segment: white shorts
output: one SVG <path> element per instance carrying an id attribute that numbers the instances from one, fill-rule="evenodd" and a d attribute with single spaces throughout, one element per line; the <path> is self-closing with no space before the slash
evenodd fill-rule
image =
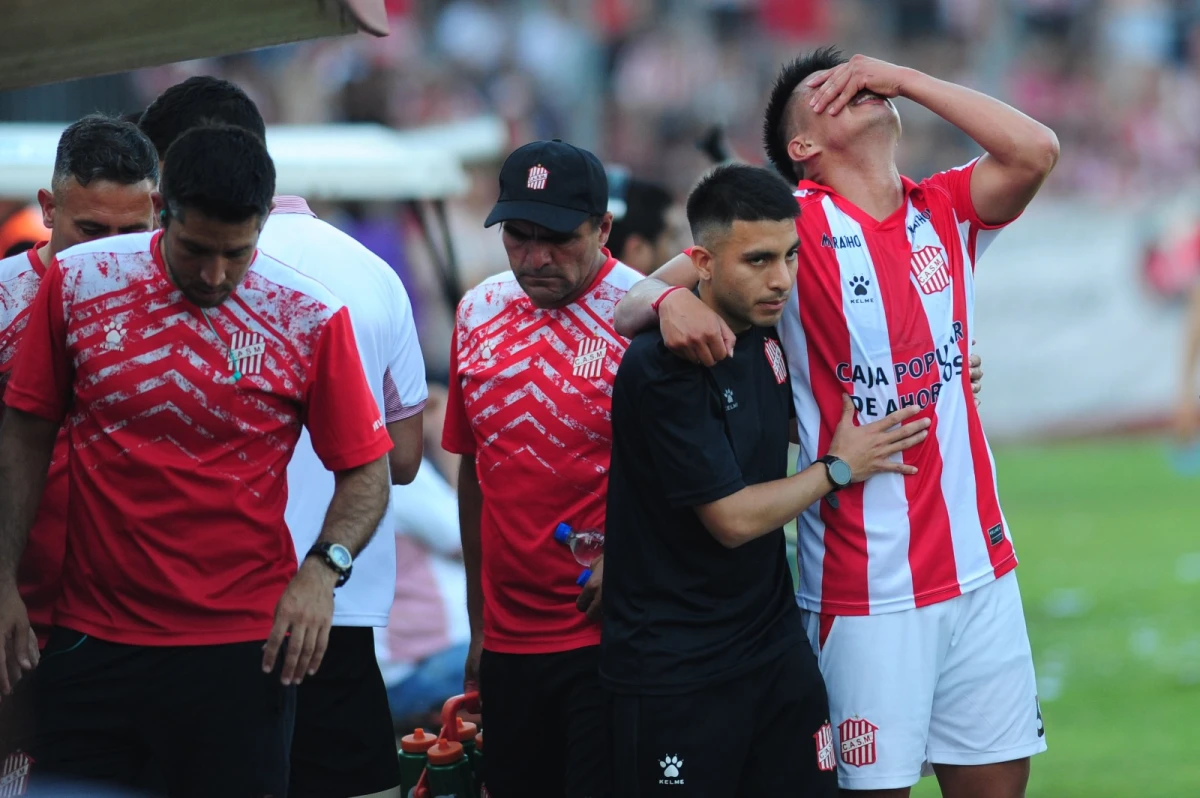
<path id="1" fill-rule="evenodd" d="M 840 787 L 855 790 L 905 788 L 932 773 L 931 764 L 983 765 L 1025 758 L 1047 750 L 1029 641 L 1015 571 L 995 581 L 962 596 L 926 607 L 872 616 L 823 616 L 805 611 L 805 625 L 826 683 L 838 761 Z"/>

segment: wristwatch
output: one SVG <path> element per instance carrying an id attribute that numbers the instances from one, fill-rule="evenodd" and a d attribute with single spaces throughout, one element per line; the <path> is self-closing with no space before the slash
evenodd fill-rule
<path id="1" fill-rule="evenodd" d="M 850 467 L 846 462 L 835 456 L 826 454 L 818 460 L 826 466 L 827 476 L 833 487 L 834 493 L 850 485 L 852 480 L 852 472 Z"/>
<path id="2" fill-rule="evenodd" d="M 306 556 L 319 556 L 325 564 L 338 574 L 338 579 L 336 587 L 342 587 L 350 577 L 353 564 L 353 558 L 349 550 L 339 543 L 317 542 L 308 552 Z"/>

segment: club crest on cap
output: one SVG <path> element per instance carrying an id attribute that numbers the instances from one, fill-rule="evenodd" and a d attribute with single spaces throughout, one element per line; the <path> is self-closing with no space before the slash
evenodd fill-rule
<path id="1" fill-rule="evenodd" d="M 527 188 L 533 190 L 540 190 L 545 188 L 549 173 L 547 169 L 540 164 L 538 164 L 528 169 Z"/>

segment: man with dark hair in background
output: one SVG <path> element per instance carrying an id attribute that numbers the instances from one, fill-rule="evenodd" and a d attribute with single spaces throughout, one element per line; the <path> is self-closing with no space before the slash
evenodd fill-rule
<path id="1" fill-rule="evenodd" d="M 648 275 L 672 257 L 678 250 L 671 226 L 670 213 L 675 202 L 669 191 L 660 185 L 630 177 L 624 169 L 610 167 L 608 174 L 610 187 L 608 208 L 613 215 L 613 224 L 608 247 L 615 257 L 644 275 Z"/>
<path id="2" fill-rule="evenodd" d="M 929 420 L 900 425 L 918 411 L 907 407 L 869 425 L 856 426 L 848 397 L 826 460 L 789 477 L 787 458 L 793 408 L 787 369 L 775 329 L 794 284 L 799 246 L 792 189 L 771 171 L 744 165 L 719 166 L 698 183 L 687 201 L 687 215 L 696 243 L 690 255 L 700 277 L 698 298 L 725 321 L 737 337 L 734 356 L 707 368 L 671 354 L 657 329 L 643 332 L 632 341 L 618 371 L 613 398 L 613 451 L 608 499 L 607 577 L 601 663 L 601 679 L 614 693 L 614 787 L 619 796 L 836 796 L 836 763 L 825 688 L 796 604 L 782 526 L 832 491 L 880 472 L 912 473 L 914 469 L 889 458 L 923 441 Z"/>
<path id="3" fill-rule="evenodd" d="M 30 249 L 0 261 L 0 393 L 6 383 L 28 319 L 28 311 L 46 269 L 63 249 L 97 238 L 152 229 L 154 222 L 153 192 L 158 182 L 158 160 L 151 144 L 134 125 L 94 114 L 68 126 L 60 137 L 49 189 L 37 192 L 44 225 L 50 230 L 49 240 L 37 241 Z M 54 605 L 59 593 L 66 542 L 66 511 L 68 499 L 67 462 L 69 447 L 65 430 L 60 430 L 55 443 L 42 496 L 16 576 L 18 592 L 25 603 L 37 648 L 46 645 L 52 624 Z M 28 691 L 22 689 L 19 694 L 0 699 L 0 757 L 5 757 L 0 773 L 19 773 L 29 765 L 26 753 L 11 750 L 14 739 L 23 735 L 29 721 Z M 37 649 L 29 650 L 30 666 L 37 661 Z"/>
<path id="4" fill-rule="evenodd" d="M 154 227 L 153 193 L 158 183 L 158 161 L 153 147 L 135 125 L 97 115 L 85 117 L 66 128 L 60 138 L 50 188 L 38 190 L 38 200 L 51 238 L 18 255 L 0 261 L 0 385 L 7 381 L 28 316 L 27 312 L 47 268 L 62 251 L 77 244 L 119 234 L 148 231 Z M 53 603 L 58 593 L 65 542 L 67 490 L 66 471 L 67 444 L 65 434 L 58 437 L 47 478 L 45 490 L 18 573 L 18 587 L 28 609 L 29 618 L 40 645 L 44 645 L 51 627 Z"/>
<path id="5" fill-rule="evenodd" d="M 161 157 L 165 155 L 172 143 L 188 130 L 206 122 L 217 122 L 246 129 L 265 141 L 266 135 L 265 124 L 260 112 L 244 91 L 231 82 L 209 76 L 193 76 L 169 88 L 156 98 L 141 114 L 138 125 L 154 145 Z"/>
<path id="6" fill-rule="evenodd" d="M 775 168 L 797 183 L 798 227 L 804 264 L 778 331 L 789 363 L 800 430 L 800 469 L 826 455 L 848 391 L 863 422 L 915 404 L 932 423 L 928 439 L 903 454 L 903 461 L 921 469 L 913 475 L 888 474 L 841 492 L 838 503 L 811 507 L 798 519 L 799 601 L 826 682 L 840 759 L 841 788 L 892 798 L 906 796 L 930 763 L 946 798 L 1017 798 L 1025 793 L 1031 756 L 1046 748 L 1030 647 L 1014 568 L 1018 565 L 1009 529 L 1000 508 L 994 462 L 971 393 L 968 372 L 977 262 L 998 231 L 1022 213 L 1058 160 L 1058 143 L 1053 131 L 998 100 L 919 72 L 859 55 L 847 60 L 830 47 L 785 64 L 772 91 L 764 124 L 764 144 Z M 664 283 L 651 279 L 630 291 L 617 315 L 626 334 L 659 321 L 669 348 L 708 362 L 725 358 L 734 335 L 719 317 L 683 290 L 664 298 Z M 901 128 L 892 97 L 915 101 L 961 129 L 986 151 L 982 157 L 918 183 L 900 176 L 895 159 Z M 690 260 L 678 257 L 656 274 L 671 283 L 693 285 L 697 274 Z"/>
<path id="7" fill-rule="evenodd" d="M 321 670 L 305 679 L 297 694 L 296 720 L 292 746 L 290 793 L 294 798 L 339 798 L 398 795 L 400 774 L 386 689 L 377 660 L 372 627 L 386 627 L 394 595 L 396 572 L 394 528 L 389 511 L 366 546 L 346 563 L 347 582 L 335 591 L 333 625 Z M 276 196 L 258 243 L 260 250 L 324 285 L 348 308 L 363 368 L 394 445 L 388 457 L 393 484 L 408 484 L 415 476 L 422 457 L 422 414 L 427 396 L 423 362 L 408 295 L 398 276 L 388 265 L 347 234 L 318 219 L 302 197 Z M 265 139 L 266 126 L 256 106 L 237 85 L 212 77 L 196 76 L 166 90 L 147 109 L 140 122 L 165 154 L 175 135 L 207 120 L 242 127 Z M 288 500 L 285 518 L 300 560 L 309 555 L 320 534 L 320 521 L 333 495 L 334 481 L 303 432 L 288 467 Z"/>
<path id="8" fill-rule="evenodd" d="M 237 127 L 207 127 L 190 130 L 171 145 L 156 200 L 164 228 L 158 233 L 122 236 L 76 247 L 49 266 L 33 304 L 7 392 L 0 442 L 0 634 L 24 651 L 29 621 L 13 579 L 39 501 L 55 435 L 70 408 L 68 544 L 53 630 L 32 681 L 35 730 L 22 748 L 32 760 L 30 787 L 52 794 L 91 782 L 133 785 L 148 760 L 158 763 L 173 796 L 286 795 L 294 681 L 318 668 L 326 645 L 338 571 L 314 557 L 298 568 L 284 521 L 285 469 L 303 423 L 338 483 L 320 538 L 356 553 L 375 528 L 388 502 L 386 452 L 392 447 L 362 372 L 347 311 L 325 288 L 256 249 L 272 198 L 276 174 L 262 139 Z M 0 682 L 13 664 L 10 646 L 0 656 Z"/>

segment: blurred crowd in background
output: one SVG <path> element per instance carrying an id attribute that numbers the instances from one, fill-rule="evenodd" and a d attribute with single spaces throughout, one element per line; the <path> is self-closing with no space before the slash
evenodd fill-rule
<path id="1" fill-rule="evenodd" d="M 324 40 L 0 95 L 0 120 L 69 121 L 91 110 L 134 112 L 157 93 L 191 73 L 218 74 L 246 87 L 271 124 L 368 121 L 406 128 L 493 114 L 507 121 L 513 146 L 536 138 L 563 137 L 682 197 L 709 161 L 696 142 L 720 125 L 737 156 L 761 161 L 760 116 L 773 74 L 783 60 L 808 47 L 827 42 L 913 67 L 1000 96 L 1057 130 L 1063 157 L 1043 193 L 1053 196 L 1086 195 L 1116 205 L 1193 190 L 1200 157 L 1200 0 L 550 0 L 389 0 L 393 35 Z M 416 244 L 412 220 L 390 207 L 323 207 L 323 216 L 353 233 L 398 269 L 414 297 L 432 378 L 445 375 L 451 315 L 425 248 Z M 496 232 L 481 226 L 495 196 L 497 163 L 474 167 L 471 193 L 449 204 L 449 219 L 464 288 L 507 266 Z M 906 131 L 899 163 L 914 179 L 973 157 L 976 149 L 962 134 L 911 103 L 899 103 Z M 682 211 L 671 212 L 670 245 L 687 243 Z"/>

